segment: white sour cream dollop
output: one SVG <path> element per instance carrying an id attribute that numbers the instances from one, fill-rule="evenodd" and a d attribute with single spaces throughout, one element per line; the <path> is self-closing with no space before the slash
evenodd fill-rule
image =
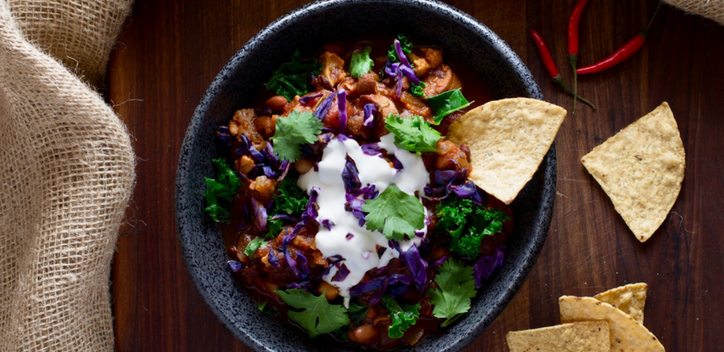
<path id="1" fill-rule="evenodd" d="M 382 137 L 378 145 L 389 154 L 394 154 L 404 168 L 398 171 L 394 168 L 380 155 L 366 155 L 356 141 L 350 138 L 343 141 L 332 139 L 323 150 L 323 156 L 314 169 L 299 177 L 298 186 L 310 194 L 313 187 L 317 187 L 318 195 L 317 203 L 319 208 L 316 220 L 321 224 L 323 220 L 329 220 L 332 225 L 330 230 L 321 225 L 315 239 L 315 246 L 325 257 L 342 256 L 339 268 L 343 263 L 350 272 L 344 280 L 333 282 L 332 279 L 339 269 L 335 265 L 322 279 L 338 288 L 341 296 L 345 297 L 345 306 L 349 301 L 349 289 L 359 283 L 368 270 L 385 266 L 393 258 L 399 257 L 400 253 L 389 246 L 388 239 L 378 231 L 370 231 L 358 225 L 358 220 L 352 213 L 345 210 L 345 189 L 342 174 L 348 154 L 353 159 L 359 172 L 359 177 L 362 187 L 375 185 L 377 191 L 383 192 L 390 184 L 394 184 L 402 191 L 413 196 L 417 190 L 419 195 L 423 195 L 423 189 L 430 179 L 421 156 L 395 147 L 393 133 Z M 405 251 L 413 245 L 419 245 L 422 238 L 417 235 L 409 240 L 399 242 L 401 250 Z M 379 251 L 382 255 L 378 257 L 378 246 L 386 249 Z M 418 231 L 426 232 L 426 225 Z"/>

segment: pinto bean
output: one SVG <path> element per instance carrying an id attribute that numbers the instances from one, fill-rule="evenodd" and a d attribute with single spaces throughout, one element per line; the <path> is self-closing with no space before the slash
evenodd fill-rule
<path id="1" fill-rule="evenodd" d="M 265 102 L 265 106 L 275 112 L 281 112 L 284 108 L 287 103 L 288 103 L 287 99 L 283 96 L 279 95 L 270 98 Z"/>
<path id="2" fill-rule="evenodd" d="M 301 174 L 305 174 L 310 171 L 313 167 L 315 163 L 311 160 L 307 158 L 303 158 L 296 161 L 294 164 L 295 169 Z"/>
<path id="3" fill-rule="evenodd" d="M 333 300 L 338 296 L 339 292 L 337 288 L 330 284 L 325 281 L 323 281 L 319 284 L 318 289 L 318 293 L 322 294 L 323 293 L 327 299 L 329 301 Z"/>
<path id="4" fill-rule="evenodd" d="M 350 341 L 359 343 L 364 344 L 370 344 L 377 340 L 379 333 L 378 329 L 374 326 L 369 324 L 364 324 L 350 331 L 348 334 Z"/>

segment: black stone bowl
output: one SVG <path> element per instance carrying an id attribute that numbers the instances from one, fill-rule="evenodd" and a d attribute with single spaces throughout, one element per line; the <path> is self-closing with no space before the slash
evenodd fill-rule
<path id="1" fill-rule="evenodd" d="M 215 132 L 218 126 L 226 123 L 237 109 L 249 107 L 254 96 L 280 64 L 288 60 L 296 48 L 318 47 L 332 40 L 379 34 L 395 35 L 400 32 L 437 44 L 472 68 L 487 85 L 494 98 L 527 97 L 542 99 L 542 95 L 530 72 L 508 45 L 490 30 L 470 16 L 442 3 L 430 0 L 325 0 L 304 6 L 280 18 L 262 30 L 237 52 L 214 80 L 194 113 L 181 150 L 176 183 L 176 217 L 182 252 L 192 278 L 208 305 L 236 337 L 257 351 L 347 351 L 350 346 L 325 344 L 320 339 L 312 340 L 302 331 L 259 312 L 250 298 L 232 275 L 227 265 L 227 254 L 218 228 L 204 213 L 205 176 L 213 176 L 212 158 L 218 157 L 215 142 Z M 550 222 L 555 191 L 556 171 L 555 147 L 552 147 L 534 177 L 514 201 L 515 228 L 507 243 L 506 255 L 502 269 L 479 291 L 470 311 L 455 324 L 427 337 L 411 350 L 428 351 L 456 351 L 475 339 L 501 312 L 524 281 L 543 244 Z"/>

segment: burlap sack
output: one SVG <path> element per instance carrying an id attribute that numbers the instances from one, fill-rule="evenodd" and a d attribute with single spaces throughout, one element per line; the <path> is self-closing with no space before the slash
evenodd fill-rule
<path id="1" fill-rule="evenodd" d="M 42 48 L 70 66 L 72 70 L 98 79 L 104 71 L 110 49 L 129 10 L 131 0 L 34 0 L 0 0 L 0 285 L 0 351 L 108 351 L 114 348 L 109 289 L 110 264 L 120 224 L 132 190 L 135 162 L 127 130 L 103 99 L 61 64 L 37 48 Z"/>
<path id="2" fill-rule="evenodd" d="M 663 0 L 666 2 L 687 12 L 700 15 L 711 19 L 724 26 L 724 0 Z"/>

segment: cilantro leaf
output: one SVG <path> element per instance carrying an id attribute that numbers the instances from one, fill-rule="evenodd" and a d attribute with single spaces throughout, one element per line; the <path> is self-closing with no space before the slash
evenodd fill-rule
<path id="1" fill-rule="evenodd" d="M 404 239 L 405 235 L 412 238 L 416 230 L 424 227 L 425 210 L 422 204 L 417 198 L 402 191 L 395 185 L 391 184 L 376 198 L 366 201 L 366 205 L 362 206 L 362 211 L 366 213 L 366 228 L 371 231 L 381 231 L 386 238 L 399 241 Z"/>
<path id="2" fill-rule="evenodd" d="M 353 78 L 358 79 L 363 75 L 370 71 L 374 64 L 373 60 L 370 57 L 371 47 L 367 46 L 363 52 L 357 53 L 353 53 L 351 57 L 350 66 L 350 73 Z"/>
<path id="3" fill-rule="evenodd" d="M 262 239 L 263 238 L 257 237 L 256 237 L 249 242 L 243 252 L 247 257 L 253 257 L 254 253 L 256 252 L 258 248 L 267 246 L 267 242 Z"/>
<path id="4" fill-rule="evenodd" d="M 469 106 L 470 102 L 464 97 L 459 87 L 458 89 L 450 90 L 432 97 L 427 98 L 427 102 L 433 111 L 435 120 L 435 124 L 439 124 L 446 115 Z"/>
<path id="5" fill-rule="evenodd" d="M 230 215 L 228 210 L 234 197 L 239 191 L 241 184 L 241 179 L 237 176 L 236 172 L 227 165 L 225 159 L 221 158 L 211 160 L 216 166 L 216 179 L 205 177 L 206 189 L 204 196 L 207 207 L 203 210 L 216 222 L 220 222 L 229 223 L 230 219 Z"/>
<path id="6" fill-rule="evenodd" d="M 323 125 L 310 111 L 300 112 L 295 110 L 285 117 L 278 117 L 276 120 L 276 127 L 274 136 L 270 138 L 273 141 L 274 151 L 279 157 L 290 162 L 298 160 L 301 156 L 300 145 L 314 143 L 317 139 L 317 135 L 321 133 Z"/>
<path id="7" fill-rule="evenodd" d="M 288 310 L 287 314 L 290 319 L 308 331 L 310 339 L 319 335 L 332 332 L 346 325 L 350 322 L 344 307 L 340 305 L 330 305 L 327 300 L 324 294 L 316 296 L 302 289 L 290 289 L 286 291 L 278 290 L 277 292 L 286 303 L 293 308 L 302 310 L 300 311 Z"/>
<path id="8" fill-rule="evenodd" d="M 390 115 L 386 122 L 385 128 L 395 135 L 395 145 L 402 149 L 414 152 L 437 152 L 436 145 L 441 136 L 439 132 L 431 128 L 429 124 L 421 117 L 416 115 L 409 118 L 401 118 L 398 116 Z"/>
<path id="9" fill-rule="evenodd" d="M 448 197 L 437 205 L 438 224 L 436 230 L 447 234 L 451 237 L 450 250 L 456 254 L 474 259 L 479 256 L 483 238 L 489 235 L 494 235 L 502 231 L 502 224 L 510 219 L 502 209 L 488 208 L 474 205 L 471 200 L 457 197 Z"/>
<path id="10" fill-rule="evenodd" d="M 434 280 L 440 288 L 428 290 L 428 294 L 431 298 L 431 302 L 434 306 L 433 315 L 438 318 L 442 318 L 447 319 L 440 325 L 443 327 L 450 325 L 471 308 L 471 298 L 476 295 L 475 284 L 473 273 L 473 268 L 465 265 L 461 262 L 451 258 L 438 268 L 438 273 Z"/>
<path id="11" fill-rule="evenodd" d="M 314 90 L 314 86 L 310 83 L 309 74 L 318 75 L 321 70 L 322 66 L 317 60 L 302 61 L 300 52 L 297 49 L 292 56 L 292 60 L 282 64 L 280 68 L 273 73 L 271 78 L 266 84 L 267 89 L 275 92 L 279 95 L 283 95 L 288 101 L 292 101 L 296 95 L 303 95 Z"/>
<path id="12" fill-rule="evenodd" d="M 406 330 L 417 322 L 420 314 L 419 310 L 421 307 L 420 303 L 413 305 L 409 305 L 409 304 L 402 306 L 394 299 L 388 295 L 382 296 L 382 301 L 386 308 L 390 312 L 389 316 L 392 320 L 392 324 L 388 327 L 388 336 L 391 338 L 399 338 L 403 337 Z"/>
<path id="13" fill-rule="evenodd" d="M 412 48 L 412 44 L 404 34 L 398 34 L 397 38 L 401 44 L 401 48 L 404 53 L 410 53 Z M 388 52 L 388 60 L 391 62 L 399 62 L 400 60 L 397 54 L 393 43 L 390 50 Z"/>
<path id="14" fill-rule="evenodd" d="M 415 96 L 420 97 L 425 97 L 425 93 L 423 89 L 424 88 L 426 87 L 426 84 L 423 82 L 421 80 L 419 85 L 416 85 L 412 83 L 410 84 L 409 93 Z"/>

